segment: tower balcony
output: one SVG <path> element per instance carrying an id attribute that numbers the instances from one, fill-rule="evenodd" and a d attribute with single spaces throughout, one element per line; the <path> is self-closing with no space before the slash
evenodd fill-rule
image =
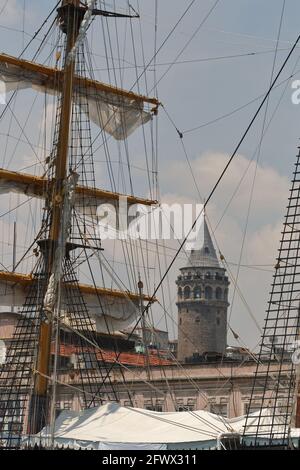
<path id="1" fill-rule="evenodd" d="M 198 273 L 194 273 L 192 274 L 183 274 L 178 276 L 176 282 L 177 285 L 181 285 L 187 282 L 208 282 L 206 281 L 213 282 L 229 283 L 229 281 L 228 276 L 217 273 L 213 274 L 209 273 L 204 273 L 202 274 Z"/>
<path id="2" fill-rule="evenodd" d="M 176 304 L 178 308 L 183 307 L 185 308 L 194 307 L 198 305 L 207 305 L 213 307 L 228 307 L 229 305 L 228 299 L 220 299 L 212 298 L 214 299 L 200 298 L 196 298 L 198 299 L 192 298 L 185 299 L 183 298 L 178 298 Z"/>

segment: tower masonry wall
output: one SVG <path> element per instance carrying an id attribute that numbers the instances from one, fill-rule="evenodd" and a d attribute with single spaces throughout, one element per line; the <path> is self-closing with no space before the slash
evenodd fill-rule
<path id="1" fill-rule="evenodd" d="M 181 273 L 178 277 L 176 282 L 178 287 L 178 360 L 184 362 L 195 354 L 200 355 L 207 353 L 211 353 L 224 354 L 227 343 L 227 326 L 228 290 L 229 282 L 224 268 L 216 268 L 194 267 L 181 268 Z"/>

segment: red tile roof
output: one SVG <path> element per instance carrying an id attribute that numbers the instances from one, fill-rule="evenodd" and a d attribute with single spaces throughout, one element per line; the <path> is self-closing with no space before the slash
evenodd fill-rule
<path id="1" fill-rule="evenodd" d="M 132 366 L 140 366 L 144 367 L 146 364 L 146 357 L 144 354 L 132 352 L 121 352 L 119 356 L 118 355 L 119 353 L 102 349 L 96 350 L 97 359 L 100 361 L 104 361 L 108 363 L 112 363 L 116 361 L 122 364 Z M 149 360 L 150 366 L 155 366 L 168 365 L 172 364 L 172 361 L 161 356 L 158 350 L 149 350 Z M 61 344 L 60 347 L 60 355 L 62 356 L 69 357 L 73 354 L 92 351 L 92 348 L 83 348 L 77 347 L 73 345 Z M 54 353 L 55 347 L 52 343 L 51 351 Z"/>

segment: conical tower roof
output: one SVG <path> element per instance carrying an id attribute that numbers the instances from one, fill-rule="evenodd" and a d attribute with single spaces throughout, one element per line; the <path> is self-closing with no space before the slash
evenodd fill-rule
<path id="1" fill-rule="evenodd" d="M 189 266 L 198 267 L 217 268 L 221 267 L 219 263 L 215 248 L 211 236 L 205 215 L 204 213 L 203 221 L 196 240 L 194 245 L 190 253 L 189 260 Z"/>

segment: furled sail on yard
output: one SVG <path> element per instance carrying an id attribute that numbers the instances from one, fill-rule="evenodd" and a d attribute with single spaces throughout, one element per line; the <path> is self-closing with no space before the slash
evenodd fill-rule
<path id="1" fill-rule="evenodd" d="M 128 327 L 132 322 L 138 318 L 139 312 L 139 302 L 140 298 L 137 294 L 105 288 L 97 288 L 84 284 L 79 284 L 79 288 L 85 303 L 96 324 L 96 328 L 98 332 L 110 333 Z M 18 307 L 24 305 L 29 287 L 38 282 L 33 276 L 6 272 L 0 272 L 0 305 L 4 306 L 13 304 Z M 78 287 L 69 283 L 66 288 L 65 285 L 62 290 L 62 305 L 67 304 L 66 298 L 68 294 L 66 289 L 71 290 Z M 146 301 L 152 300 L 147 295 L 142 298 Z M 98 302 L 101 295 L 101 303 Z"/>
<path id="2" fill-rule="evenodd" d="M 104 84 L 100 82 L 77 76 L 74 76 L 74 88 L 76 104 L 81 106 L 87 98 L 89 117 L 94 123 L 117 140 L 124 140 L 129 136 L 140 126 L 147 123 L 151 118 L 151 111 L 147 111 L 143 108 L 145 103 L 151 104 L 155 111 L 159 103 L 158 100 L 149 98 Z M 32 88 L 39 91 L 52 94 L 61 90 L 64 76 L 63 71 L 30 62 L 3 54 L 0 54 L 0 79 L 5 84 L 6 92 Z M 83 87 L 85 91 L 83 96 L 82 91 Z"/>
<path id="3" fill-rule="evenodd" d="M 139 204 L 147 206 L 151 206 L 157 204 L 157 201 L 129 195 L 125 195 L 100 189 L 84 186 L 76 185 L 75 209 L 86 215 L 94 217 L 96 213 L 97 206 L 108 203 L 114 205 L 118 204 L 121 197 L 126 199 L 128 206 L 135 204 Z M 0 168 L 0 195 L 10 193 L 16 193 L 26 195 L 29 197 L 33 197 L 45 199 L 49 188 L 49 181 L 45 178 L 23 173 L 16 172 L 5 170 Z"/>

